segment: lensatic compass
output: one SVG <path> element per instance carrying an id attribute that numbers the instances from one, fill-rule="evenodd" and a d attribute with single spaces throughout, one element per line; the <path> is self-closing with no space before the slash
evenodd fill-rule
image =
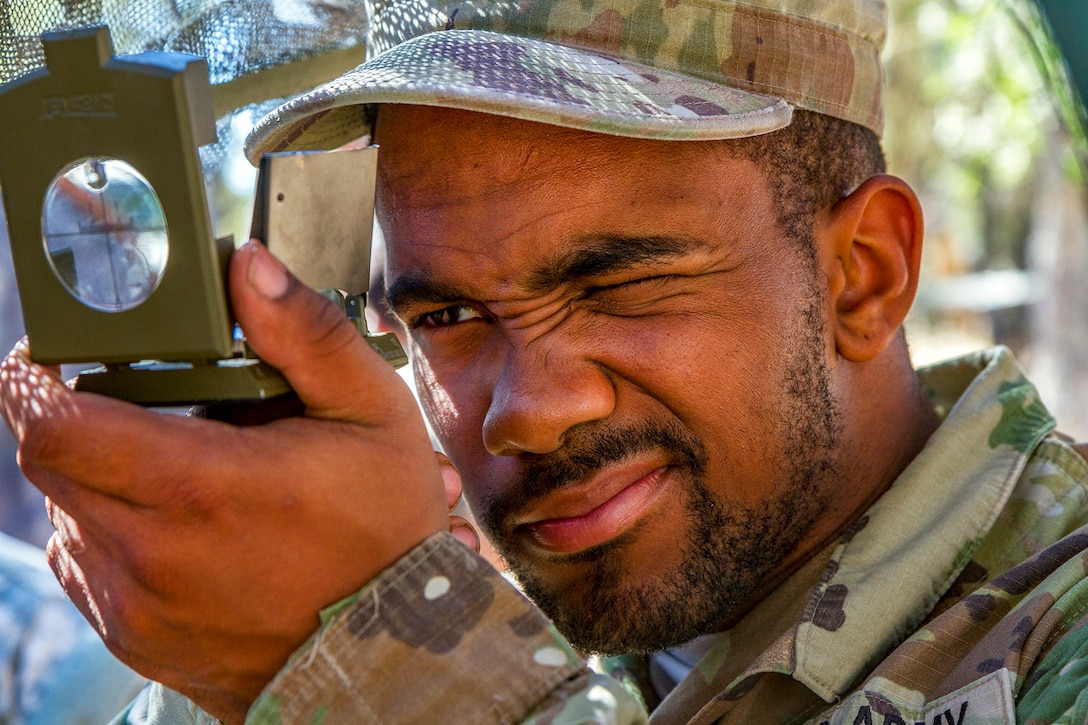
<path id="1" fill-rule="evenodd" d="M 42 232 L 47 258 L 55 274 L 74 297 L 91 308 L 106 312 L 119 312 L 131 309 L 146 301 L 162 280 L 169 253 L 169 245 L 165 215 L 155 191 L 144 177 L 126 161 L 110 158 L 89 158 L 74 163 L 62 170 L 48 187 L 42 209 Z"/>
<path id="2" fill-rule="evenodd" d="M 216 139 L 207 66 L 202 57 L 162 51 L 115 57 L 108 28 L 98 27 L 43 34 L 46 66 L 1 86 L 0 183 L 31 358 L 43 364 L 100 363 L 102 367 L 80 374 L 75 387 L 149 405 L 174 405 L 200 402 L 269 399 L 291 391 L 279 373 L 251 355 L 239 341 L 228 307 L 223 276 L 234 240 L 214 238 L 197 148 Z M 301 169 L 302 173 L 281 173 L 289 182 L 270 199 L 258 200 L 262 235 L 283 225 L 275 219 L 292 219 L 295 225 L 269 248 L 287 259 L 300 248 L 331 266 L 369 267 L 376 147 L 351 151 L 284 155 L 261 166 Z M 344 289 L 332 295 L 366 335 L 361 306 L 365 304 L 366 276 L 352 275 L 324 283 L 322 273 L 296 267 L 287 265 L 308 284 Z M 404 352 L 384 335 L 371 343 L 389 360 L 403 363 Z M 337 173 L 339 183 L 319 183 L 322 173 Z M 305 189 L 330 189 L 320 200 Z M 262 189 L 274 182 L 262 171 Z"/>

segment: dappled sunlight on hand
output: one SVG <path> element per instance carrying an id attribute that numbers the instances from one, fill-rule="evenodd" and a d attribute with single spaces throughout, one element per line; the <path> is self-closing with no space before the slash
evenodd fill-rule
<path id="1" fill-rule="evenodd" d="M 51 499 L 47 497 L 45 503 L 49 519 L 55 530 L 54 538 L 59 537 L 59 541 L 53 543 L 61 543 L 70 554 L 79 554 L 86 548 L 82 533 L 77 522 Z"/>
<path id="2" fill-rule="evenodd" d="M 52 523 L 56 530 L 47 544 L 47 558 L 55 575 L 69 599 L 75 604 L 100 635 L 105 637 L 107 633 L 107 622 L 95 597 L 91 595 L 90 584 L 84 571 L 76 557 L 85 550 L 85 543 L 78 522 L 65 512 L 47 499 L 47 505 Z"/>
<path id="3" fill-rule="evenodd" d="M 0 365 L 0 413 L 18 441 L 23 441 L 28 426 L 37 420 L 47 417 L 74 415 L 77 411 L 70 391 L 61 379 L 59 369 L 38 365 L 31 360 L 28 340 L 24 337 L 16 345 Z"/>

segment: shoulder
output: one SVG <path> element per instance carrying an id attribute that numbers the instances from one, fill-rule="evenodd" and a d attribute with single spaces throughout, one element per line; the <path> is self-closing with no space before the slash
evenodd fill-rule
<path id="1" fill-rule="evenodd" d="M 1018 567 L 1031 558 L 1088 524 L 1088 464 L 1085 457 L 1088 445 L 1075 443 L 1060 434 L 1050 434 L 1032 451 L 1007 501 L 996 517 L 972 558 L 989 573 L 984 579 L 992 579 L 1007 570 Z"/>

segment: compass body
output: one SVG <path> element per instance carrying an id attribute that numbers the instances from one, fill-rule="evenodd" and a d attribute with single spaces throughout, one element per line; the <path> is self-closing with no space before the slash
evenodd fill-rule
<path id="1" fill-rule="evenodd" d="M 34 360 L 47 364 L 93 362 L 119 365 L 146 360 L 204 363 L 233 356 L 233 327 L 225 297 L 223 269 L 233 243 L 214 238 L 197 148 L 216 138 L 206 61 L 186 54 L 155 52 L 115 57 L 108 29 L 99 27 L 43 34 L 46 66 L 0 87 L 0 114 L 5 128 L 0 137 L 0 181 L 23 314 Z"/>

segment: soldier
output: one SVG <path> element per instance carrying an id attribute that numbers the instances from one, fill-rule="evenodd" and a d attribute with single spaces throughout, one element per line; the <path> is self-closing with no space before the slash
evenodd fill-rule
<path id="1" fill-rule="evenodd" d="M 424 410 L 462 478 L 468 502 L 535 605 L 449 533 L 442 475 L 409 394 L 336 312 L 254 242 L 235 255 L 229 274 L 234 308 L 257 354 L 283 371 L 307 407 L 305 415 L 250 428 L 156 415 L 116 401 L 72 393 L 18 347 L 3 366 L 3 410 L 20 443 L 24 468 L 52 500 L 52 562 L 66 588 L 121 658 L 160 683 L 130 720 L 291 722 L 458 723 L 897 723 L 1084 722 L 1088 679 L 1086 462 L 1056 425 L 1007 350 L 992 349 L 924 371 L 912 370 L 902 326 L 917 286 L 923 228 L 918 200 L 905 182 L 882 173 L 880 52 L 886 23 L 881 0 L 670 0 L 662 5 L 571 0 L 421 4 L 375 3 L 369 38 L 374 58 L 340 79 L 281 108 L 257 130 L 251 151 L 333 147 L 369 131 L 380 144 L 379 217 L 386 235 L 389 304 L 407 328 Z M 600 672 L 588 670 L 579 652 L 604 653 Z"/>

